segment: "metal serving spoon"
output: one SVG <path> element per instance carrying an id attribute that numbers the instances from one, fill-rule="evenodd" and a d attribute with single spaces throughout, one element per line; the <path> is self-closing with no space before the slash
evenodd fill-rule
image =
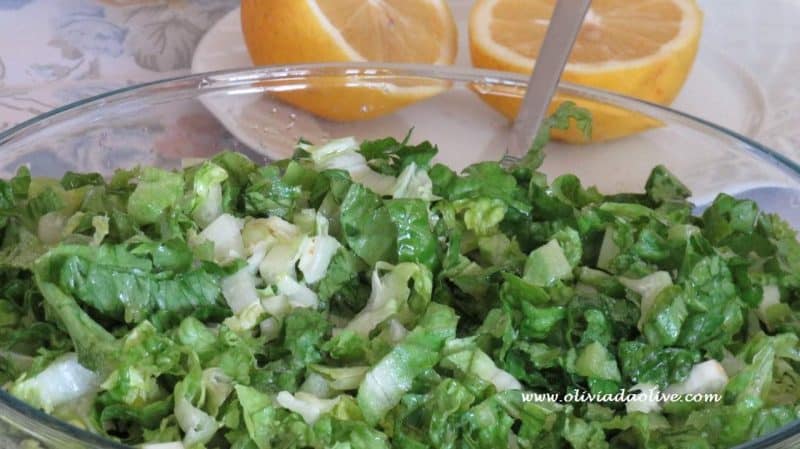
<path id="1" fill-rule="evenodd" d="M 526 92 L 518 114 L 512 126 L 508 144 L 508 155 L 512 158 L 505 161 L 512 162 L 517 158 L 524 156 L 534 139 L 544 119 L 557 86 L 592 0 L 558 0 L 548 26 L 547 31 L 526 88 Z"/>
<path id="2" fill-rule="evenodd" d="M 518 161 L 529 149 L 545 117 L 550 103 L 592 0 L 557 0 L 556 5 L 532 73 L 529 79 L 520 110 L 512 126 L 508 142 L 507 153 L 501 161 L 505 164 L 510 165 Z M 764 212 L 779 213 L 794 228 L 800 231 L 800 190 L 786 187 L 768 186 L 745 189 L 732 195 L 741 199 L 750 199 L 756 202 Z M 699 214 L 709 206 L 710 202 L 697 205 L 694 213 Z"/>
<path id="3" fill-rule="evenodd" d="M 545 117 L 563 71 L 592 0 L 557 0 L 556 5 L 532 73 L 528 82 L 525 95 L 519 112 L 512 126 L 508 142 L 507 153 L 502 159 L 503 164 L 511 165 L 525 155 L 534 139 Z M 750 199 L 756 202 L 764 212 L 779 213 L 794 228 L 800 231 L 800 190 L 786 187 L 768 186 L 744 189 L 732 195 L 741 199 Z M 694 212 L 699 215 L 709 206 L 710 202 L 697 205 Z"/>

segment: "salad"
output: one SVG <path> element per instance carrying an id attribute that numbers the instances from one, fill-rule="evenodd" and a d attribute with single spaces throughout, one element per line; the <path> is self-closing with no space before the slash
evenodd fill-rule
<path id="1" fill-rule="evenodd" d="M 33 178 L 24 166 L 13 178 L 0 183 L 0 384 L 11 394 L 67 422 L 118 441 L 147 448 L 333 449 L 502 448 L 727 448 L 768 433 L 800 417 L 800 351 L 797 295 L 800 290 L 800 247 L 794 230 L 776 215 L 761 213 L 755 203 L 721 194 L 700 216 L 694 215 L 689 190 L 662 165 L 654 168 L 641 193 L 604 194 L 568 174 L 549 180 L 539 170 L 549 129 L 575 125 L 590 131 L 589 113 L 566 102 L 549 118 L 527 156 L 513 166 L 483 161 L 459 173 L 433 161 L 436 146 L 391 138 L 360 142 L 348 137 L 317 145 L 300 141 L 292 158 L 261 167 L 239 153 L 224 152 L 173 171 L 150 167 L 116 171 L 109 179 L 95 173 L 66 173 L 60 180 Z"/>

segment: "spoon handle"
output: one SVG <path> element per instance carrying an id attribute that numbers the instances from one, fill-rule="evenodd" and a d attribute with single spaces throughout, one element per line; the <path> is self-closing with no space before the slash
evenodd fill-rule
<path id="1" fill-rule="evenodd" d="M 525 96 L 516 119 L 512 127 L 509 151 L 511 155 L 521 157 L 527 152 L 537 133 L 545 116 L 584 19 L 592 0 L 557 0 L 556 5 L 531 76 L 528 82 Z"/>

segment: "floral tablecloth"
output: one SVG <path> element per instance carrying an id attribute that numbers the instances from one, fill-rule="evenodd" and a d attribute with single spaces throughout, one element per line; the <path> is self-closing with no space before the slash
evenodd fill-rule
<path id="1" fill-rule="evenodd" d="M 194 49 L 203 34 L 219 19 L 238 5 L 238 0 L 0 0 L 0 131 L 57 106 L 125 85 L 188 73 Z M 698 0 L 706 14 L 703 43 L 734 59 L 757 80 L 768 105 L 762 127 L 750 136 L 800 160 L 800 87 L 796 75 L 800 66 L 800 32 L 797 26 L 800 4 L 795 0 Z"/>
<path id="2" fill-rule="evenodd" d="M 0 0 L 0 130 L 57 106 L 130 84 L 188 73 L 194 48 L 207 29 L 226 13 L 239 5 L 237 0 Z"/>

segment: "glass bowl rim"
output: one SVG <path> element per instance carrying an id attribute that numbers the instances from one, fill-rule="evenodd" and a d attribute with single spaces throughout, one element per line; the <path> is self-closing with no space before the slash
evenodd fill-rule
<path id="1" fill-rule="evenodd" d="M 157 91 L 171 89 L 220 91 L 263 81 L 277 81 L 294 78 L 327 76 L 404 77 L 470 83 L 482 83 L 523 89 L 527 83 L 527 76 L 518 73 L 463 67 L 420 64 L 358 62 L 272 65 L 189 74 L 130 85 L 60 106 L 26 120 L 0 133 L 0 148 L 29 131 L 34 132 L 51 119 L 67 118 L 71 114 L 79 115 L 96 107 L 129 101 L 140 91 L 157 95 Z M 743 145 L 740 149 L 800 181 L 800 164 L 776 150 L 732 130 L 702 118 L 661 105 L 612 92 L 561 81 L 559 91 L 598 101 L 649 115 L 654 118 L 692 128 L 703 133 L 731 139 Z M 0 403 L 19 415 L 36 421 L 70 439 L 109 449 L 130 449 L 128 446 L 68 423 L 27 404 L 0 388 Z M 740 444 L 732 449 L 756 449 L 779 443 L 790 437 L 800 435 L 800 418 L 760 438 Z"/>
<path id="2" fill-rule="evenodd" d="M 78 115 L 97 106 L 113 105 L 115 101 L 124 102 L 136 97 L 137 92 L 159 91 L 171 88 L 216 91 L 234 88 L 262 81 L 275 81 L 302 77 L 347 76 L 400 78 L 404 77 L 470 83 L 478 82 L 515 88 L 525 88 L 528 76 L 518 73 L 465 67 L 424 64 L 355 62 L 332 62 L 283 65 L 271 65 L 188 74 L 129 85 L 54 108 L 0 132 L 0 149 L 16 137 L 52 119 L 57 119 L 70 114 Z M 679 124 L 716 137 L 728 138 L 743 144 L 742 150 L 800 180 L 800 163 L 760 142 L 728 128 L 697 116 L 655 103 L 610 91 L 583 86 L 568 82 L 560 82 L 559 92 L 575 95 L 648 115 L 653 118 Z"/>

